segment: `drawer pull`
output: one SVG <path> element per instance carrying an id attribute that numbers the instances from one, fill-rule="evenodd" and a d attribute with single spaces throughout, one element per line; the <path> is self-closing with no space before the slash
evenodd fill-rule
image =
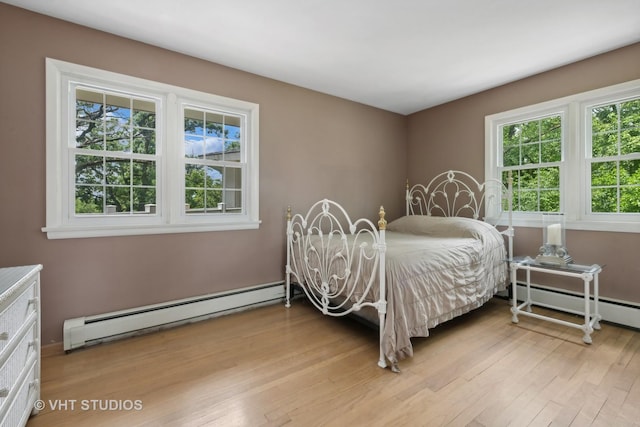
<path id="1" fill-rule="evenodd" d="M 36 388 L 39 384 L 39 380 L 37 379 L 34 380 L 29 383 L 29 388 Z"/>
<path id="2" fill-rule="evenodd" d="M 34 348 L 38 345 L 39 341 L 38 339 L 34 339 L 34 340 L 29 342 L 28 345 L 28 347 L 34 347 Z"/>
<path id="3" fill-rule="evenodd" d="M 9 339 L 9 335 L 8 332 L 4 332 L 0 333 L 0 340 L 4 340 L 5 341 Z"/>
<path id="4" fill-rule="evenodd" d="M 7 397 L 9 393 L 9 389 L 7 388 L 4 388 L 0 389 L 0 397 L 3 398 Z"/>
<path id="5" fill-rule="evenodd" d="M 28 303 L 29 305 L 34 304 L 38 302 L 38 297 L 35 297 L 30 299 L 29 298 Z"/>

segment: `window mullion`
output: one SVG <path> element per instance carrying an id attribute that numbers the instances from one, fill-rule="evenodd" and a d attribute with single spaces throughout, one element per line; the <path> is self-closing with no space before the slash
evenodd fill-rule
<path id="1" fill-rule="evenodd" d="M 179 223 L 184 223 L 184 182 L 185 159 L 183 145 L 184 123 L 176 95 L 172 93 L 167 96 L 167 104 L 164 110 L 165 116 L 162 121 L 163 142 L 161 158 L 163 162 L 162 172 L 163 184 L 162 188 L 163 200 L 162 208 L 166 224 Z M 173 176 L 175 179 L 168 179 Z"/>
<path id="2" fill-rule="evenodd" d="M 561 186 L 561 209 L 565 214 L 568 221 L 575 221 L 580 219 L 583 215 L 580 210 L 585 193 L 583 182 L 580 178 L 583 174 L 584 166 L 581 160 L 584 144 L 578 143 L 581 139 L 580 122 L 580 106 L 577 102 L 572 102 L 567 105 L 563 119 L 563 127 L 562 156 L 560 168 Z"/>

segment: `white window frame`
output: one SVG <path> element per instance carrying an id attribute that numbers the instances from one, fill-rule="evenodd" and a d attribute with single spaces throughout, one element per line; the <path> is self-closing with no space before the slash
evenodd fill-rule
<path id="1" fill-rule="evenodd" d="M 46 226 L 41 229 L 51 239 L 215 231 L 228 230 L 257 229 L 259 225 L 259 104 L 252 103 L 66 62 L 47 57 L 46 69 Z M 89 216 L 75 215 L 74 173 L 70 159 L 70 132 L 75 133 L 75 109 L 71 87 L 77 84 L 153 98 L 158 106 L 156 117 L 157 192 L 156 196 L 157 214 L 149 215 L 93 215 Z M 184 180 L 183 105 L 200 105 L 243 117 L 244 138 L 242 146 L 244 162 L 242 180 L 242 212 L 204 215 L 187 215 L 184 206 Z"/>
<path id="2" fill-rule="evenodd" d="M 607 103 L 612 103 L 640 96 L 640 79 L 620 84 L 494 114 L 485 117 L 485 179 L 501 179 L 502 152 L 500 126 L 509 123 L 531 120 L 554 113 L 563 113 L 563 129 L 562 154 L 560 168 L 560 211 L 565 214 L 567 228 L 581 230 L 628 232 L 640 232 L 640 214 L 590 214 L 590 173 L 587 163 L 591 155 L 590 146 L 591 115 L 588 113 L 591 106 Z M 523 212 L 513 212 L 513 224 L 517 226 L 532 227 L 542 227 L 542 217 L 541 213 Z M 495 210 L 500 206 L 497 204 L 486 213 L 487 217 L 498 218 L 501 214 Z"/>

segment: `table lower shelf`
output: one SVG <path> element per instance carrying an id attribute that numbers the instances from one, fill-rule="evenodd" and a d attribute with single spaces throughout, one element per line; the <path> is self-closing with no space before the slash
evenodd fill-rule
<path id="1" fill-rule="evenodd" d="M 580 312 L 547 304 L 539 303 L 532 301 L 524 301 L 519 305 L 511 307 L 512 319 L 512 323 L 519 323 L 518 315 L 522 315 L 582 330 L 585 333 L 582 339 L 587 345 L 592 343 L 591 334 L 596 330 L 601 330 L 600 322 L 601 317 L 597 312 L 587 318 L 584 312 Z M 578 315 L 584 317 L 585 322 L 581 324 L 560 319 L 532 312 L 532 306 L 537 306 Z"/>

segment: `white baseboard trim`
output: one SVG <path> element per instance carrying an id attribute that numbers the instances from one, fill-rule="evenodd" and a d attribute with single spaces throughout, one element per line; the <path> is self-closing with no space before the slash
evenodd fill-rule
<path id="1" fill-rule="evenodd" d="M 599 300 L 599 310 L 603 320 L 609 322 L 637 329 L 640 329 L 640 304 L 600 297 Z M 531 294 L 532 300 L 541 303 L 558 307 L 567 308 L 574 311 L 584 312 L 584 299 L 582 294 L 541 285 L 535 284 L 531 284 Z M 526 285 L 522 284 L 518 284 L 518 297 L 526 295 Z M 508 295 L 506 291 L 502 295 Z M 593 305 L 593 297 L 591 301 Z"/>
<path id="2" fill-rule="evenodd" d="M 285 295 L 283 282 L 278 282 L 225 292 L 178 300 L 98 315 L 82 317 L 65 320 L 63 328 L 63 342 L 65 351 L 113 340 L 203 320 L 252 308 L 275 303 L 282 301 Z"/>

